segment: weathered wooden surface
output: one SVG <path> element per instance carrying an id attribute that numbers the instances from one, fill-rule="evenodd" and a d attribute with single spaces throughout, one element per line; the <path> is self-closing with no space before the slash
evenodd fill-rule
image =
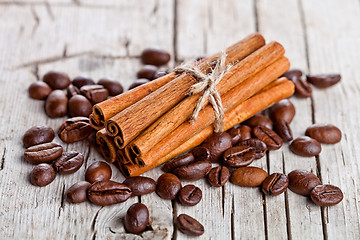
<path id="1" fill-rule="evenodd" d="M 360 180 L 359 153 L 360 131 L 358 126 L 360 94 L 360 2 L 356 0 L 258 0 L 230 1 L 212 0 L 203 1 L 189 0 L 143 0 L 139 1 L 119 0 L 59 0 L 53 1 L 37 0 L 0 1 L 0 183 L 0 239 L 191 239 L 175 229 L 172 221 L 178 214 L 186 213 L 195 217 L 205 226 L 206 232 L 200 239 L 360 239 Z M 255 31 L 262 32 L 267 40 L 277 40 L 283 44 L 293 67 L 312 73 L 337 72 L 342 73 L 343 81 L 336 86 L 325 90 L 315 89 L 312 99 L 291 98 L 298 111 L 292 125 L 294 136 L 303 135 L 306 127 L 313 123 L 326 122 L 339 126 L 343 133 L 343 138 L 340 144 L 325 146 L 318 158 L 305 158 L 294 155 L 288 150 L 288 144 L 253 164 L 271 172 L 289 172 L 298 168 L 310 170 L 319 176 L 324 183 L 330 183 L 340 186 L 344 193 L 344 199 L 339 205 L 328 208 L 320 208 L 307 199 L 289 191 L 277 197 L 266 197 L 257 189 L 246 189 L 228 183 L 222 188 L 210 188 L 204 179 L 193 183 L 203 189 L 203 199 L 196 207 L 185 207 L 175 201 L 166 201 L 153 194 L 139 198 L 133 198 L 122 204 L 109 207 L 101 207 L 88 203 L 72 205 L 64 201 L 63 192 L 75 182 L 83 179 L 85 168 L 94 161 L 103 159 L 94 148 L 85 143 L 65 145 L 66 149 L 81 151 L 86 157 L 85 165 L 76 173 L 68 176 L 58 176 L 52 184 L 43 188 L 33 187 L 27 179 L 32 166 L 24 161 L 21 137 L 26 129 L 34 125 L 45 124 L 57 129 L 64 119 L 47 119 L 43 109 L 43 102 L 28 99 L 26 87 L 49 70 L 65 71 L 72 77 L 87 75 L 97 80 L 101 77 L 111 77 L 118 80 L 127 88 L 135 78 L 135 74 L 140 65 L 138 57 L 142 49 L 149 46 L 159 46 L 171 52 L 174 57 L 169 67 L 180 61 L 217 51 Z M 139 200 L 149 206 L 153 231 L 148 231 L 139 236 L 125 233 L 122 219 L 128 207 Z M 161 174 L 161 170 L 155 169 L 145 174 L 155 179 Z M 122 175 L 114 168 L 114 180 L 123 181 Z"/>

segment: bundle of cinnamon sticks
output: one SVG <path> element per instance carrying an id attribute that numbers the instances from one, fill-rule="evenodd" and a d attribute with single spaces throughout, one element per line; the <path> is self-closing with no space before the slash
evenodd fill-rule
<path id="1" fill-rule="evenodd" d="M 188 95 L 190 87 L 199 81 L 191 74 L 174 72 L 169 74 L 98 104 L 94 106 L 90 119 L 91 125 L 98 130 L 96 137 L 103 156 L 107 161 L 116 163 L 125 176 L 137 176 L 197 146 L 213 133 L 214 129 L 215 114 L 212 106 L 205 100 L 205 106 L 198 115 L 196 120 L 189 120 L 202 93 Z M 294 91 L 294 84 L 285 78 L 277 79 L 290 68 L 290 63 L 284 55 L 285 51 L 281 44 L 274 42 L 266 44 L 264 38 L 258 33 L 249 36 L 226 49 L 226 64 L 233 65 L 224 75 L 215 87 L 221 98 L 224 114 L 223 126 L 225 131 L 244 121 L 260 111 L 283 99 L 291 96 Z M 211 73 L 220 56 L 220 52 L 193 63 L 202 73 L 207 74 Z"/>

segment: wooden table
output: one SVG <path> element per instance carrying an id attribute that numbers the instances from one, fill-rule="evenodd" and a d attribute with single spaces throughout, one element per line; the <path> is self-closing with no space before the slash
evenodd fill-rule
<path id="1" fill-rule="evenodd" d="M 225 1 L 217 0 L 198 1 L 194 0 L 143 0 L 139 1 L 121 0 L 53 0 L 24 0 L 12 1 L 0 0 L 0 160 L 0 239 L 142 239 L 191 239 L 174 228 L 173 219 L 181 213 L 186 213 L 198 219 L 205 226 L 206 232 L 200 239 L 360 239 L 360 178 L 359 155 L 360 131 L 359 122 L 360 82 L 360 5 L 358 0 L 229 0 Z M 176 202 L 162 200 L 155 194 L 131 199 L 124 203 L 108 207 L 102 207 L 87 203 L 75 205 L 64 201 L 64 192 L 74 183 L 83 179 L 86 166 L 103 158 L 88 144 L 83 142 L 67 145 L 63 144 L 66 149 L 80 151 L 86 156 L 85 164 L 77 173 L 67 176 L 58 176 L 51 185 L 41 188 L 32 186 L 27 178 L 33 166 L 24 161 L 21 137 L 30 126 L 46 124 L 57 130 L 64 119 L 50 119 L 45 116 L 43 102 L 30 99 L 27 94 L 27 87 L 33 82 L 39 80 L 49 70 L 65 71 L 72 77 L 87 75 L 97 80 L 101 77 L 111 77 L 119 80 L 127 89 L 136 76 L 136 72 L 140 67 L 139 54 L 144 47 L 159 46 L 169 51 L 173 57 L 169 67 L 185 60 L 220 50 L 255 31 L 262 33 L 268 41 L 275 40 L 283 44 L 293 67 L 312 73 L 340 72 L 343 78 L 340 84 L 325 90 L 314 89 L 312 98 L 305 99 L 291 98 L 298 112 L 291 126 L 295 137 L 303 135 L 306 128 L 313 123 L 332 123 L 343 131 L 343 140 L 335 145 L 324 145 L 321 154 L 314 158 L 299 157 L 289 151 L 288 144 L 253 164 L 270 172 L 289 172 L 295 169 L 311 170 L 319 176 L 323 183 L 329 183 L 340 186 L 344 193 L 344 200 L 336 206 L 327 208 L 318 207 L 309 200 L 290 191 L 276 197 L 266 197 L 257 189 L 239 187 L 229 183 L 222 188 L 211 188 L 203 179 L 194 183 L 203 190 L 203 199 L 196 207 L 185 207 Z M 139 200 L 149 207 L 153 231 L 148 231 L 139 236 L 125 233 L 122 220 L 128 207 Z M 161 170 L 155 169 L 145 174 L 155 179 L 161 174 Z M 117 169 L 113 168 L 113 180 L 122 181 L 123 177 Z"/>

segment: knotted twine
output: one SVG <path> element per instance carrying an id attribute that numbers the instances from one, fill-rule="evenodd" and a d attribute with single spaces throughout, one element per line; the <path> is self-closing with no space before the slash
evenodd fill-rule
<path id="1" fill-rule="evenodd" d="M 189 90 L 189 95 L 197 94 L 203 92 L 203 93 L 199 98 L 196 106 L 191 116 L 191 120 L 196 120 L 200 111 L 205 107 L 205 103 L 207 99 L 212 106 L 215 114 L 214 130 L 217 134 L 217 132 L 223 132 L 224 109 L 222 104 L 221 97 L 216 88 L 216 86 L 220 81 L 228 70 L 233 66 L 229 65 L 225 65 L 227 56 L 225 52 L 221 52 L 219 59 L 217 59 L 215 66 L 209 74 L 205 74 L 198 68 L 196 64 L 188 63 L 179 66 L 175 68 L 175 72 L 180 73 L 185 73 L 193 76 L 197 81 L 197 83 L 193 84 Z"/>

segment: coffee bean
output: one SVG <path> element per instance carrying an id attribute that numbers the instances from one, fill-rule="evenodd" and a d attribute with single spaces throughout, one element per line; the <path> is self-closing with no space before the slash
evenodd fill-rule
<path id="1" fill-rule="evenodd" d="M 321 185 L 321 182 L 317 176 L 310 172 L 305 170 L 301 170 L 297 169 L 299 170 L 294 170 L 288 174 L 289 182 L 289 186 L 290 190 L 296 193 L 304 196 L 308 196 L 313 188 L 317 186 L 317 185 Z"/>
<path id="2" fill-rule="evenodd" d="M 266 144 L 262 141 L 258 139 L 252 138 L 250 139 L 244 140 L 239 142 L 238 145 L 239 146 L 248 146 L 254 148 L 255 150 L 254 160 L 262 158 L 266 153 L 267 149 L 267 148 Z"/>
<path id="3" fill-rule="evenodd" d="M 243 123 L 252 128 L 254 128 L 258 126 L 262 126 L 266 127 L 270 129 L 272 129 L 273 125 L 273 122 L 267 117 L 263 115 L 256 115 L 252 117 Z"/>
<path id="4" fill-rule="evenodd" d="M 128 186 L 132 191 L 132 196 L 139 196 L 151 193 L 155 191 L 156 189 L 156 182 L 152 179 L 148 177 L 137 176 L 135 177 L 131 177 L 126 179 L 123 183 L 124 184 Z"/>
<path id="5" fill-rule="evenodd" d="M 130 85 L 129 90 L 135 88 L 139 86 L 147 83 L 150 82 L 148 79 L 141 78 L 143 79 L 138 79 L 136 80 Z"/>
<path id="6" fill-rule="evenodd" d="M 68 99 L 65 93 L 61 90 L 53 90 L 49 95 L 46 100 L 45 105 L 45 110 L 47 115 L 51 118 L 64 117 L 67 113 L 67 107 Z"/>
<path id="7" fill-rule="evenodd" d="M 137 78 L 139 79 L 144 78 L 149 80 L 153 80 L 154 78 L 154 76 L 158 69 L 156 66 L 150 65 L 144 65 L 137 73 Z"/>
<path id="8" fill-rule="evenodd" d="M 173 171 L 174 174 L 181 179 L 194 181 L 200 179 L 204 177 L 208 174 L 211 169 L 211 163 L 207 161 L 198 161 L 188 165 L 177 168 Z"/>
<path id="9" fill-rule="evenodd" d="M 94 183 L 98 181 L 106 180 L 110 180 L 112 174 L 112 170 L 110 166 L 105 162 L 101 161 L 97 161 L 97 162 L 92 163 L 87 169 L 85 173 L 85 180 L 91 183 Z"/>
<path id="10" fill-rule="evenodd" d="M 276 150 L 280 148 L 282 146 L 283 142 L 281 138 L 272 130 L 266 127 L 262 126 L 258 126 L 253 129 L 253 133 L 255 137 L 256 137 L 262 141 L 267 145 L 267 149 L 270 150 Z"/>
<path id="11" fill-rule="evenodd" d="M 268 175 L 263 169 L 256 167 L 243 167 L 236 169 L 232 174 L 230 180 L 232 183 L 240 186 L 249 187 L 256 187 L 261 185 Z"/>
<path id="12" fill-rule="evenodd" d="M 120 82 L 108 79 L 106 79 L 102 78 L 104 79 L 100 79 L 97 84 L 104 86 L 108 91 L 110 96 L 115 96 L 120 94 L 123 93 L 123 88 Z"/>
<path id="13" fill-rule="evenodd" d="M 71 143 L 81 141 L 85 139 L 91 134 L 92 130 L 92 128 L 89 122 L 89 119 L 85 117 L 76 117 L 68 119 L 60 126 L 60 127 L 58 131 L 58 135 L 63 142 L 67 143 Z"/>
<path id="14" fill-rule="evenodd" d="M 213 162 L 218 162 L 221 158 L 222 154 L 229 148 L 232 146 L 232 138 L 228 133 L 224 132 L 222 133 L 215 133 L 208 137 L 200 146 L 193 149 L 192 153 L 197 160 L 201 160 L 202 161 L 207 160 Z"/>
<path id="15" fill-rule="evenodd" d="M 192 236 L 199 236 L 203 234 L 204 233 L 204 229 L 203 225 L 193 218 L 188 215 L 184 214 L 180 214 L 177 218 L 177 224 L 176 224 L 178 229 L 185 234 Z"/>
<path id="16" fill-rule="evenodd" d="M 207 176 L 208 181 L 212 187 L 222 187 L 228 180 L 230 175 L 229 170 L 227 167 L 223 166 L 220 166 L 212 168 Z"/>
<path id="17" fill-rule="evenodd" d="M 310 97 L 312 93 L 312 89 L 309 83 L 305 81 L 304 81 L 300 78 L 293 78 L 292 81 L 294 82 L 295 88 L 295 95 L 298 97 L 302 98 L 306 98 Z"/>
<path id="18" fill-rule="evenodd" d="M 80 93 L 86 97 L 92 104 L 95 104 L 103 101 L 107 99 L 109 95 L 109 94 L 108 90 L 101 85 L 86 85 L 80 88 Z"/>
<path id="19" fill-rule="evenodd" d="M 68 111 L 70 116 L 73 117 L 83 116 L 84 117 L 89 117 L 89 116 L 92 112 L 92 105 L 89 100 L 85 97 L 81 95 L 76 95 L 72 97 L 71 97 L 68 103 Z"/>
<path id="20" fill-rule="evenodd" d="M 30 147 L 25 150 L 24 154 L 25 160 L 26 160 L 31 163 L 35 164 L 44 163 L 48 163 L 61 156 L 63 149 L 59 144 L 52 142 L 50 143 L 45 143 L 33 146 Z"/>
<path id="21" fill-rule="evenodd" d="M 187 185 L 182 188 L 181 189 L 178 194 L 178 198 L 180 202 L 180 203 L 186 206 L 194 206 L 200 202 L 202 198 L 202 193 L 201 189 L 191 184 L 190 184 L 188 185 Z"/>
<path id="22" fill-rule="evenodd" d="M 92 202 L 98 205 L 104 206 L 111 205 L 123 202 L 127 200 L 131 195 L 131 189 L 125 185 L 120 183 L 108 180 L 102 180 L 104 181 L 99 181 L 95 182 L 89 187 L 88 192 L 88 199 Z"/>
<path id="23" fill-rule="evenodd" d="M 165 51 L 161 49 L 155 48 L 147 48 L 146 50 L 145 48 L 141 54 L 141 59 L 144 64 L 146 64 L 158 66 L 164 65 L 168 63 L 170 59 L 170 54 Z"/>
<path id="24" fill-rule="evenodd" d="M 45 186 L 49 184 L 54 180 L 56 176 L 56 172 L 55 171 L 51 165 L 44 163 L 42 163 L 34 167 L 30 174 L 30 180 L 33 185 L 43 187 L 41 186 Z"/>
<path id="25" fill-rule="evenodd" d="M 294 140 L 290 145 L 290 150 L 294 153 L 301 156 L 308 157 L 312 157 L 318 155 L 321 151 L 321 147 L 320 143 L 316 140 L 306 136 L 302 136 L 304 137 L 299 137 Z"/>
<path id="26" fill-rule="evenodd" d="M 95 85 L 95 82 L 90 78 L 82 76 L 77 76 L 79 77 L 74 78 L 72 82 L 73 85 L 79 89 L 84 86 L 87 85 Z"/>
<path id="27" fill-rule="evenodd" d="M 254 159 L 256 153 L 254 148 L 248 146 L 240 145 L 242 146 L 238 146 L 232 147 L 225 151 L 224 155 L 223 156 L 223 162 L 226 166 L 231 167 L 243 167 L 248 165 L 252 163 Z"/>
<path id="28" fill-rule="evenodd" d="M 124 224 L 127 231 L 134 234 L 138 234 L 144 231 L 146 228 L 149 222 L 149 213 L 148 209 L 145 204 L 140 203 L 136 203 L 132 205 L 131 205 L 127 212 L 125 216 L 125 220 Z"/>
<path id="29" fill-rule="evenodd" d="M 240 128 L 232 128 L 228 130 L 227 133 L 231 136 L 232 140 L 232 144 L 233 146 L 237 144 L 240 141 L 241 137 L 241 132 Z"/>
<path id="30" fill-rule="evenodd" d="M 157 70 L 154 75 L 153 77 L 153 81 L 154 80 L 161 77 L 165 76 L 165 75 L 169 74 L 169 71 L 167 70 Z"/>
<path id="31" fill-rule="evenodd" d="M 55 135 L 55 133 L 53 129 L 47 126 L 34 126 L 26 131 L 23 137 L 23 143 L 26 149 L 28 147 L 40 144 L 50 142 L 54 139 Z"/>
<path id="32" fill-rule="evenodd" d="M 54 71 L 50 71 L 43 76 L 43 81 L 49 85 L 52 89 L 65 89 L 70 85 L 71 81 L 68 75 L 64 73 Z"/>
<path id="33" fill-rule="evenodd" d="M 274 131 L 285 141 L 291 141 L 293 138 L 292 129 L 291 131 L 290 124 L 288 122 L 284 121 L 278 121 L 274 123 Z"/>
<path id="34" fill-rule="evenodd" d="M 156 191 L 159 196 L 164 199 L 173 200 L 175 199 L 177 194 L 181 188 L 181 183 L 177 176 L 173 174 L 169 173 L 164 173 L 158 178 L 156 187 Z"/>
<path id="35" fill-rule="evenodd" d="M 44 82 L 40 81 L 36 81 L 29 86 L 28 91 L 30 97 L 34 99 L 41 100 L 45 100 L 52 90 L 48 84 Z"/>
<path id="36" fill-rule="evenodd" d="M 342 138 L 342 134 L 339 128 L 331 124 L 326 124 L 321 123 L 317 124 L 314 124 L 307 128 L 305 134 L 306 135 L 316 140 L 321 143 L 330 144 L 334 144 L 340 142 L 341 138 Z"/>
<path id="37" fill-rule="evenodd" d="M 162 169 L 165 172 L 171 172 L 175 169 L 179 167 L 187 165 L 192 163 L 196 160 L 195 159 L 192 153 L 187 153 L 187 154 L 179 156 L 165 163 Z"/>
<path id="38" fill-rule="evenodd" d="M 265 193 L 263 194 L 269 195 L 276 196 L 282 193 L 287 189 L 289 182 L 287 175 L 280 173 L 274 173 L 270 175 L 263 181 L 262 186 L 262 191 Z"/>
<path id="39" fill-rule="evenodd" d="M 80 94 L 80 90 L 75 86 L 71 84 L 67 89 L 67 95 L 68 99 L 71 99 L 72 97 Z"/>
<path id="40" fill-rule="evenodd" d="M 292 69 L 288 71 L 283 74 L 282 76 L 287 78 L 287 79 L 291 80 L 295 78 L 300 78 L 303 74 L 301 70 L 296 69 Z"/>
<path id="41" fill-rule="evenodd" d="M 55 170 L 59 173 L 64 175 L 71 174 L 77 171 L 82 166 L 84 159 L 84 158 L 83 154 L 73 151 L 69 151 L 71 152 L 65 152 L 58 158 L 54 161 L 53 165 Z"/>
<path id="42" fill-rule="evenodd" d="M 291 101 L 287 99 L 284 99 L 280 101 L 272 106 L 269 110 L 269 114 L 270 118 L 276 123 L 277 122 L 285 121 L 283 122 L 291 123 L 295 115 L 296 111 L 294 106 Z"/>
<path id="43" fill-rule="evenodd" d="M 87 191 L 91 184 L 89 182 L 85 181 L 81 181 L 72 185 L 65 193 L 66 201 L 70 203 L 78 203 L 85 202 L 87 199 Z"/>
<path id="44" fill-rule="evenodd" d="M 246 140 L 251 138 L 251 136 L 252 128 L 246 125 L 242 125 L 239 127 L 240 131 L 240 141 Z"/>
<path id="45" fill-rule="evenodd" d="M 313 202 L 317 205 L 323 207 L 332 206 L 337 204 L 342 201 L 343 197 L 343 194 L 340 188 L 336 186 L 332 185 L 324 184 L 326 185 L 319 185 L 313 188 L 310 194 L 310 196 Z"/>
<path id="46" fill-rule="evenodd" d="M 309 82 L 313 85 L 318 88 L 327 88 L 336 84 L 341 81 L 341 75 L 339 74 L 308 74 L 306 77 L 308 82 Z"/>

